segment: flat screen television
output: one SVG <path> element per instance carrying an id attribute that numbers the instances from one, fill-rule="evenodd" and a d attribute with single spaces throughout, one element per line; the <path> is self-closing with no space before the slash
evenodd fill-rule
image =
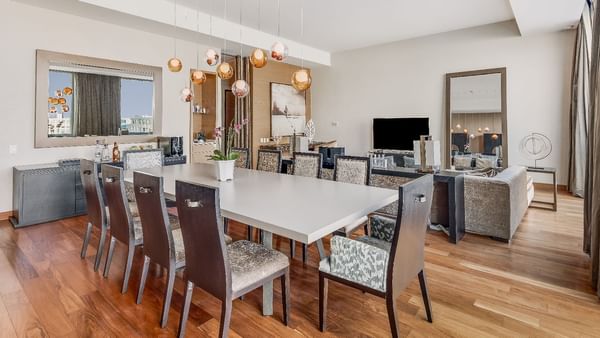
<path id="1" fill-rule="evenodd" d="M 421 135 L 429 135 L 429 118 L 375 118 L 373 121 L 373 148 L 378 149 L 403 150 L 413 150 L 413 141 L 419 140 Z"/>

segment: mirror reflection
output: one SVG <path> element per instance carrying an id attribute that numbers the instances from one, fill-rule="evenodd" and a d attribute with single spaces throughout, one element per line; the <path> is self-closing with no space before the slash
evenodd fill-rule
<path id="1" fill-rule="evenodd" d="M 503 166 L 503 140 L 502 77 L 501 72 L 481 75 L 454 77 L 450 79 L 450 154 L 451 166 L 459 170 L 465 170 L 479 168 L 494 168 Z"/>
<path id="2" fill-rule="evenodd" d="M 48 137 L 102 136 L 145 135 L 153 134 L 154 129 L 154 83 L 153 74 L 112 68 L 77 64 L 62 63 L 51 63 L 48 72 Z"/>

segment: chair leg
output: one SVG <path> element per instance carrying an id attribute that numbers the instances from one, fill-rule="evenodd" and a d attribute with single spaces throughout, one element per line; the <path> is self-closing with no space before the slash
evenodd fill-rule
<path id="1" fill-rule="evenodd" d="M 427 321 L 431 323 L 433 322 L 432 316 L 431 305 L 430 299 L 428 291 L 426 279 L 425 274 L 423 269 L 418 275 L 419 279 L 420 287 L 425 308 L 427 317 Z"/>
<path id="2" fill-rule="evenodd" d="M 104 278 L 108 277 L 111 264 L 116 244 L 116 238 L 113 236 L 111 236 L 107 255 L 105 263 L 104 272 Z"/>
<path id="3" fill-rule="evenodd" d="M 321 332 L 325 332 L 326 328 L 327 316 L 327 309 L 328 287 L 328 281 L 323 274 L 319 273 L 319 327 Z"/>
<path id="4" fill-rule="evenodd" d="M 247 239 L 248 241 L 252 241 L 253 233 L 253 227 L 249 225 L 247 227 Z"/>
<path id="5" fill-rule="evenodd" d="M 150 259 L 148 256 L 144 256 L 144 260 L 141 277 L 138 293 L 136 301 L 136 304 L 141 304 L 142 299 L 145 285 L 148 273 L 150 263 Z"/>
<path id="6" fill-rule="evenodd" d="M 92 229 L 92 224 L 88 222 L 86 231 L 83 242 L 81 253 L 81 257 L 83 260 L 86 256 L 88 246 L 91 235 Z"/>
<path id="7" fill-rule="evenodd" d="M 222 302 L 222 304 L 221 319 L 219 337 L 224 338 L 228 337 L 232 308 L 232 301 L 231 299 L 227 299 Z"/>
<path id="8" fill-rule="evenodd" d="M 308 259 L 308 245 L 304 243 L 302 245 L 302 260 L 304 264 L 306 264 Z"/>
<path id="9" fill-rule="evenodd" d="M 183 338 L 185 335 L 185 331 L 191 303 L 194 286 L 194 283 L 190 281 L 187 281 L 185 290 L 184 291 L 184 297 L 182 309 L 180 319 L 178 333 L 178 338 Z"/>
<path id="10" fill-rule="evenodd" d="M 393 338 L 400 337 L 400 333 L 399 328 L 397 322 L 397 317 L 396 298 L 392 290 L 389 290 L 386 295 L 386 305 L 388 314 L 388 318 L 392 335 Z"/>
<path id="11" fill-rule="evenodd" d="M 128 288 L 128 284 L 131 272 L 133 260 L 135 252 L 136 247 L 134 243 L 130 241 L 128 248 L 128 253 L 127 260 L 124 272 L 124 278 L 121 293 L 123 294 L 127 292 Z"/>
<path id="12" fill-rule="evenodd" d="M 295 240 L 291 240 L 291 239 L 289 240 L 290 244 L 290 257 L 293 258 L 295 257 L 296 249 L 296 244 Z"/>
<path id="13" fill-rule="evenodd" d="M 287 326 L 289 325 L 290 303 L 290 285 L 289 272 L 289 268 L 287 268 L 285 274 L 280 277 L 281 283 L 282 296 L 283 316 L 283 323 Z"/>
<path id="14" fill-rule="evenodd" d="M 103 253 L 104 246 L 106 239 L 107 232 L 107 228 L 103 227 L 105 228 L 102 228 L 96 256 L 94 268 L 94 271 L 98 271 L 98 270 L 100 266 L 101 260 Z"/>
<path id="15" fill-rule="evenodd" d="M 161 328 L 165 328 L 168 321 L 168 317 L 170 306 L 174 285 L 176 272 L 174 267 L 169 267 L 168 271 L 168 275 L 167 286 L 165 292 L 162 315 L 161 318 Z"/>

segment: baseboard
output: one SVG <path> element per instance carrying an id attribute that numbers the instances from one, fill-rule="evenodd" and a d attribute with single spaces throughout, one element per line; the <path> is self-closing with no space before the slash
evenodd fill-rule
<path id="1" fill-rule="evenodd" d="M 13 211 L 6 211 L 4 212 L 0 212 L 0 221 L 4 220 L 8 220 L 13 214 Z"/>
<path id="2" fill-rule="evenodd" d="M 537 189 L 544 190 L 553 190 L 553 186 L 552 184 L 544 183 L 534 183 L 534 187 Z M 567 191 L 567 186 L 565 185 L 558 185 L 557 188 L 558 191 Z"/>

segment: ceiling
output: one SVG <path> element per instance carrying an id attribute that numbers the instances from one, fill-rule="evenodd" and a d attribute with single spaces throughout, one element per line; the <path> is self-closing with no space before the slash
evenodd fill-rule
<path id="1" fill-rule="evenodd" d="M 316 64 L 330 65 L 331 53 L 366 47 L 510 20 L 516 20 L 521 35 L 562 30 L 574 27 L 579 20 L 585 0 L 353 0 L 226 0 L 151 0 L 23 0 L 16 0 L 22 2 L 116 23 L 167 35 L 173 34 L 174 10 L 174 3 L 178 4 L 177 25 L 187 34 L 177 36 L 204 42 L 210 34 L 239 44 L 240 30 L 244 31 L 243 45 L 267 49 L 279 36 L 290 48 L 290 56 L 297 59 L 301 57 Z M 304 7 L 304 36 L 300 31 L 300 9 Z M 278 1 L 280 1 L 280 21 L 278 13 Z M 224 19 L 225 5 L 227 3 L 227 12 Z M 213 29 L 209 24 L 212 15 Z M 195 12 L 200 9 L 200 16 Z"/>

